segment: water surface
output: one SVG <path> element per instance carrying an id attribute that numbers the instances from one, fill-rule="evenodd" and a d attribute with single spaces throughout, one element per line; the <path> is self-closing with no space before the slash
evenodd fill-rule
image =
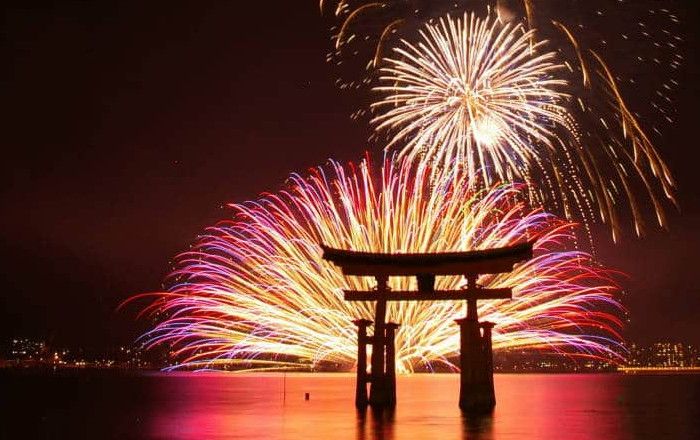
<path id="1" fill-rule="evenodd" d="M 495 375 L 497 406 L 492 415 L 483 417 L 464 417 L 457 407 L 459 384 L 457 375 L 413 375 L 398 377 L 398 405 L 392 413 L 357 412 L 353 405 L 355 376 L 347 374 L 296 374 L 246 375 L 219 373 L 194 373 L 123 375 L 86 372 L 51 374 L 0 372 L 0 438 L 239 439 L 442 439 L 700 439 L 700 376 L 546 375 Z"/>

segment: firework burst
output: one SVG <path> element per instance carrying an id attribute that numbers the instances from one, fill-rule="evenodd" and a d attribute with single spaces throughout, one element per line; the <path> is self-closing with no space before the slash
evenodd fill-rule
<path id="1" fill-rule="evenodd" d="M 463 20 L 448 17 L 420 31 L 421 41 L 416 46 L 405 41 L 403 47 L 395 49 L 396 58 L 386 59 L 388 66 L 381 69 L 380 86 L 374 89 L 385 95 L 374 107 L 382 111 L 374 120 L 379 130 L 388 129 L 394 133 L 388 148 L 401 144 L 401 152 L 413 160 L 423 156 L 444 166 L 465 163 L 472 176 L 481 168 L 485 182 L 523 177 L 533 163 L 541 162 L 542 149 L 555 149 L 553 126 L 566 126 L 566 110 L 560 105 L 565 97 L 556 90 L 567 83 L 551 75 L 565 66 L 555 63 L 553 52 L 537 53 L 544 43 L 531 44 L 534 32 L 524 32 L 521 26 L 504 25 L 498 20 L 482 20 L 473 15 L 465 15 Z"/>
<path id="2" fill-rule="evenodd" d="M 672 96 L 679 83 L 674 78 L 683 57 L 678 52 L 682 40 L 677 34 L 678 17 L 653 2 L 587 2 L 520 0 L 438 2 L 395 0 L 376 2 L 342 0 L 322 3 L 322 10 L 333 11 L 342 24 L 334 35 L 336 49 L 330 58 L 345 66 L 357 58 L 369 58 L 364 80 L 356 82 L 341 81 L 342 87 L 370 86 L 382 94 L 371 112 L 381 139 L 407 155 L 450 163 L 455 156 L 473 171 L 481 171 L 484 180 L 527 181 L 532 201 L 562 216 L 589 224 L 599 220 L 609 225 L 616 241 L 629 217 L 636 233 L 642 235 L 648 219 L 647 205 L 651 205 L 658 224 L 666 228 L 666 199 L 675 205 L 673 176 L 656 150 L 654 137 L 673 121 Z M 462 20 L 446 18 L 445 13 L 470 14 Z M 613 57 L 613 66 L 605 59 Z"/>
<path id="3" fill-rule="evenodd" d="M 357 342 L 351 319 L 372 317 L 372 304 L 344 302 L 342 289 L 368 290 L 373 282 L 365 278 L 343 276 L 339 270 L 322 259 L 319 243 L 361 251 L 400 252 L 431 252 L 462 251 L 505 246 L 527 239 L 536 240 L 534 259 L 516 267 L 512 273 L 480 278 L 479 283 L 487 287 L 514 287 L 513 301 L 495 301 L 480 306 L 479 315 L 495 323 L 494 348 L 525 347 L 582 356 L 602 357 L 615 356 L 620 307 L 613 297 L 617 290 L 611 273 L 595 264 L 589 255 L 572 249 L 572 225 L 538 210 L 529 209 L 520 196 L 520 189 L 511 185 L 496 185 L 484 191 L 469 173 L 436 174 L 423 165 L 387 160 L 378 172 L 366 162 L 345 168 L 334 162 L 329 168 L 316 168 L 309 177 L 292 176 L 288 189 L 253 202 L 232 205 L 234 217 L 207 229 L 194 246 L 177 258 L 177 266 L 169 277 L 170 291 L 148 296 L 154 300 L 142 313 L 160 318 L 154 328 L 142 337 L 147 346 L 172 346 L 178 367 L 201 368 L 247 367 L 256 369 L 277 368 L 304 368 L 326 361 L 353 367 Z M 465 315 L 464 302 L 403 302 L 390 305 L 387 318 L 401 324 L 396 341 L 397 370 L 405 372 L 440 363 L 453 367 L 449 358 L 458 352 L 459 331 L 452 319 Z M 460 277 L 438 277 L 436 289 L 454 289 L 463 285 Z M 415 289 L 414 280 L 402 278 L 389 280 L 393 289 Z"/>
<path id="4" fill-rule="evenodd" d="M 651 180 L 656 180 L 666 195 L 670 198 L 673 183 L 667 169 L 632 113 L 626 108 L 612 75 L 602 59 L 598 58 L 608 88 L 614 92 L 628 144 L 591 143 L 568 110 L 574 100 L 559 90 L 568 83 L 556 75 L 566 67 L 557 63 L 555 52 L 539 52 L 545 43 L 535 40 L 535 32 L 490 18 L 482 19 L 465 14 L 463 19 L 445 18 L 421 31 L 420 43 L 415 45 L 407 42 L 395 50 L 396 58 L 388 58 L 379 78 L 382 85 L 374 89 L 385 95 L 374 107 L 383 110 L 374 120 L 379 130 L 388 129 L 392 134 L 389 147 L 400 144 L 401 153 L 415 160 L 419 157 L 448 166 L 466 166 L 471 175 L 482 169 L 483 180 L 524 180 L 537 190 L 532 200 L 545 206 L 561 206 L 568 219 L 579 213 L 585 221 L 594 218 L 596 208 L 600 219 L 611 224 L 616 239 L 619 227 L 617 205 L 622 198 L 630 206 L 637 232 L 641 233 L 643 216 L 630 182 L 636 175 L 645 186 L 656 212 L 659 224 L 664 226 L 664 210 Z"/>

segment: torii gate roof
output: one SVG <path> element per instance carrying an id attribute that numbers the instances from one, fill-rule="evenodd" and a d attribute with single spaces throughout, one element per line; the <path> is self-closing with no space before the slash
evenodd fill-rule
<path id="1" fill-rule="evenodd" d="M 531 259 L 533 255 L 533 242 L 524 242 L 512 246 L 464 252 L 430 253 L 378 253 L 336 249 L 321 245 L 324 259 L 330 261 L 341 268 L 344 275 L 367 276 L 413 276 L 422 274 L 443 275 L 470 275 L 493 274 L 510 272 L 515 264 Z"/>

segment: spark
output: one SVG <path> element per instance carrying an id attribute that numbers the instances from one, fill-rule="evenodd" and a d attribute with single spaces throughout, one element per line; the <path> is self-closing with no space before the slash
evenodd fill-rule
<path id="1" fill-rule="evenodd" d="M 353 11 L 348 17 L 345 21 L 341 27 L 336 40 L 336 50 L 340 47 L 344 40 L 344 37 L 349 26 L 353 19 L 354 19 L 364 11 L 375 8 L 381 8 L 385 6 L 382 3 L 374 2 L 362 6 Z"/>

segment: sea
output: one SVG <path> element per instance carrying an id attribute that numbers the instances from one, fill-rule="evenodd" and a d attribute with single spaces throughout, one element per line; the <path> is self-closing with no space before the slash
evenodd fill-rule
<path id="1" fill-rule="evenodd" d="M 397 377 L 397 405 L 393 411 L 358 411 L 354 406 L 355 375 L 326 373 L 313 374 L 167 373 L 121 373 L 98 371 L 31 372 L 6 370 L 0 372 L 0 439 L 319 439 L 328 440 L 355 439 L 555 439 L 559 440 L 674 439 L 700 440 L 700 375 L 546 374 L 496 374 L 495 379 L 497 405 L 492 414 L 478 416 L 463 415 L 458 407 L 459 376 L 454 374 L 416 374 Z"/>

